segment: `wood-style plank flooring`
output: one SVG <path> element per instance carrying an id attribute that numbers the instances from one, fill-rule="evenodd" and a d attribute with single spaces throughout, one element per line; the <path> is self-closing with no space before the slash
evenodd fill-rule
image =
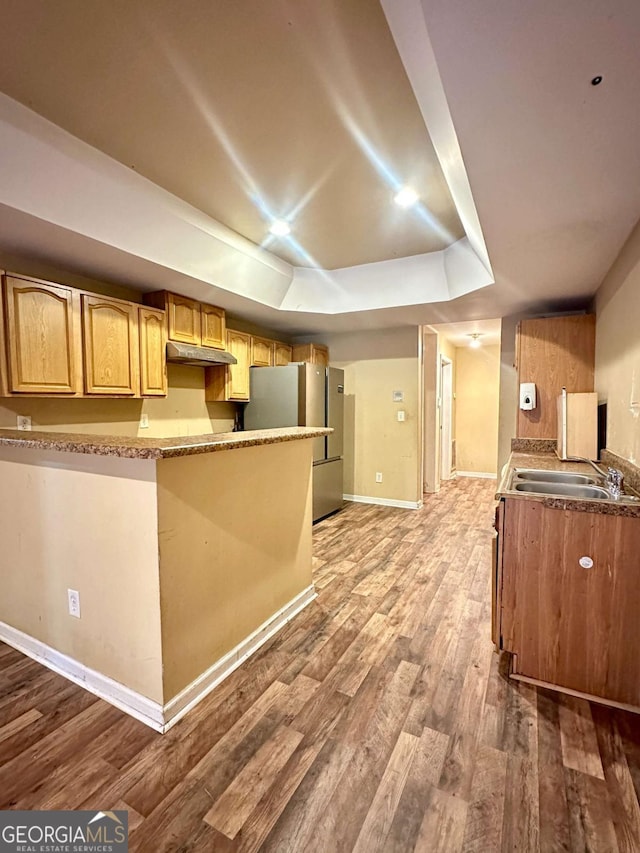
<path id="1" fill-rule="evenodd" d="M 640 717 L 507 680 L 508 661 L 495 655 L 490 639 L 490 564 L 494 481 L 465 479 L 449 483 L 418 512 L 353 504 L 315 528 L 315 579 L 320 597 L 164 737 L 0 643 L 0 808 L 128 808 L 131 851 L 277 851 L 281 853 L 351 851 L 544 851 L 640 851 Z"/>

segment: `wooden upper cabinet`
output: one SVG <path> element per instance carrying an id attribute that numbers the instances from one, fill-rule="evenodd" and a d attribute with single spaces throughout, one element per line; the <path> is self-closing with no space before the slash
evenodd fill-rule
<path id="1" fill-rule="evenodd" d="M 166 308 L 168 316 L 168 336 L 170 340 L 195 345 L 202 345 L 200 302 L 171 293 L 167 294 Z"/>
<path id="2" fill-rule="evenodd" d="M 140 370 L 140 392 L 142 396 L 166 396 L 167 391 L 165 313 L 151 308 L 139 307 Z"/>
<path id="3" fill-rule="evenodd" d="M 516 339 L 517 348 L 516 355 L 518 383 L 533 382 L 536 386 L 536 409 L 528 411 L 518 409 L 517 420 L 517 437 L 553 439 L 557 438 L 557 397 L 565 386 L 568 392 L 593 392 L 595 367 L 595 315 L 569 315 L 556 317 L 528 319 L 520 321 Z"/>
<path id="4" fill-rule="evenodd" d="M 201 314 L 201 345 L 205 347 L 209 347 L 222 350 L 226 350 L 226 331 L 225 312 L 223 309 L 210 305 L 202 303 L 200 306 Z"/>
<path id="5" fill-rule="evenodd" d="M 231 400 L 248 401 L 250 397 L 250 370 L 251 348 L 251 336 L 240 332 L 229 330 L 227 334 L 227 349 L 237 358 L 237 364 L 228 366 L 228 388 L 227 399 Z"/>
<path id="6" fill-rule="evenodd" d="M 215 366 L 205 369 L 205 400 L 209 402 L 234 401 L 247 402 L 250 397 L 251 335 L 233 330 L 227 330 L 226 335 L 227 350 L 237 358 L 237 364 Z"/>
<path id="7" fill-rule="evenodd" d="M 4 278 L 5 288 L 6 325 L 8 368 L 8 391 L 16 393 L 72 394 L 80 392 L 81 375 L 77 361 L 73 301 L 73 291 L 68 288 L 8 276 Z"/>
<path id="8" fill-rule="evenodd" d="M 274 344 L 274 366 L 285 366 L 292 362 L 292 348 L 290 345 L 276 341 Z"/>
<path id="9" fill-rule="evenodd" d="M 310 363 L 325 367 L 329 366 L 329 353 L 328 348 L 322 345 L 310 343 L 312 344 L 293 345 L 292 350 L 292 360 L 295 362 L 301 361 Z"/>
<path id="10" fill-rule="evenodd" d="M 167 338 L 172 341 L 222 350 L 226 350 L 226 322 L 224 309 L 166 291 L 159 291 L 145 294 L 144 298 L 145 304 L 165 310 L 167 315 Z"/>
<path id="11" fill-rule="evenodd" d="M 251 344 L 251 366 L 274 366 L 274 342 L 271 340 L 253 336 Z"/>
<path id="12" fill-rule="evenodd" d="M 85 393 L 93 395 L 138 395 L 140 386 L 139 371 L 138 305 L 104 297 L 84 294 L 82 300 L 83 338 L 85 374 Z"/>

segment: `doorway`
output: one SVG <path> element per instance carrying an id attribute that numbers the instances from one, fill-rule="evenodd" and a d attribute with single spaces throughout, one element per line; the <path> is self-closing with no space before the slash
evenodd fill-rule
<path id="1" fill-rule="evenodd" d="M 452 416 L 453 384 L 453 368 L 452 361 L 441 354 L 440 359 L 440 401 L 441 405 L 440 432 L 440 480 L 451 480 L 453 467 L 452 440 L 453 433 Z"/>

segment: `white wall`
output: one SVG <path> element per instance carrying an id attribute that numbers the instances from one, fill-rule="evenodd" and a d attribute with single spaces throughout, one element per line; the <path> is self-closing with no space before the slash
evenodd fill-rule
<path id="1" fill-rule="evenodd" d="M 639 221 L 596 294 L 596 360 L 595 383 L 600 402 L 607 402 L 607 449 L 636 465 L 640 465 L 640 225 Z"/>

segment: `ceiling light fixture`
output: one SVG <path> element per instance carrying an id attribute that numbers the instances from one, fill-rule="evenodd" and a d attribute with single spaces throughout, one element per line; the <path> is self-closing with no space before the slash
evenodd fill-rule
<path id="1" fill-rule="evenodd" d="M 291 231 L 289 224 L 283 220 L 274 220 L 271 225 L 269 229 L 270 233 L 275 236 L 282 237 L 289 235 Z"/>
<path id="2" fill-rule="evenodd" d="M 418 200 L 418 194 L 412 187 L 405 186 L 398 191 L 394 197 L 394 202 L 399 206 L 403 208 L 408 208 L 414 205 Z"/>
<path id="3" fill-rule="evenodd" d="M 481 337 L 481 333 L 470 333 L 468 336 L 472 339 L 470 342 L 470 348 L 478 348 L 482 345 L 479 339 Z"/>

